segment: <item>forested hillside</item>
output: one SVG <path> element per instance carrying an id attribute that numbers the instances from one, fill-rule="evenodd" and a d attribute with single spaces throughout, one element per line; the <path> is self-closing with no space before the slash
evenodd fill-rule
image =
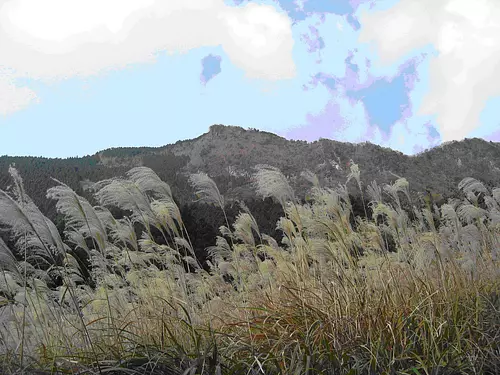
<path id="1" fill-rule="evenodd" d="M 64 182 L 78 193 L 92 201 L 92 196 L 83 191 L 81 184 L 86 181 L 97 181 L 123 175 L 129 169 L 135 166 L 145 166 L 154 170 L 160 178 L 171 186 L 174 198 L 186 219 L 186 226 L 198 228 L 194 240 L 195 246 L 199 251 L 212 244 L 204 242 L 213 239 L 223 221 L 222 215 L 194 202 L 195 198 L 188 182 L 188 174 L 200 171 L 206 172 L 215 181 L 229 206 L 239 199 L 246 201 L 265 232 L 275 236 L 276 221 L 282 213 L 276 203 L 256 198 L 251 179 L 255 165 L 268 164 L 278 168 L 289 178 L 291 185 L 300 196 L 304 195 L 310 183 L 300 175 L 306 169 L 316 174 L 323 185 L 334 187 L 340 183 L 345 184 L 353 162 L 359 165 L 363 187 L 375 180 L 381 184 L 394 182 L 398 176 L 404 176 L 408 180 L 415 203 L 425 205 L 441 204 L 456 194 L 458 182 L 466 177 L 474 177 L 490 187 L 500 185 L 500 144 L 477 139 L 449 143 L 414 156 L 410 156 L 369 143 L 351 144 L 324 139 L 311 143 L 303 141 L 290 141 L 271 133 L 231 126 L 213 125 L 208 132 L 195 139 L 182 141 L 161 147 L 123 148 L 108 149 L 91 156 L 65 159 L 51 159 L 36 157 L 0 157 L 0 189 L 6 190 L 10 183 L 8 165 L 14 165 L 23 177 L 26 191 L 42 211 L 61 228 L 62 220 L 56 213 L 54 202 L 45 197 L 47 189 L 56 184 L 51 178 Z M 362 215 L 363 211 L 357 190 L 353 184 L 350 190 L 356 215 Z M 230 220 L 234 220 L 238 208 L 229 209 Z"/>

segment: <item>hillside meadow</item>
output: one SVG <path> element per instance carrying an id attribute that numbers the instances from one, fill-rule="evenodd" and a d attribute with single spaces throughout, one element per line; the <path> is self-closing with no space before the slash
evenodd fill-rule
<path id="1" fill-rule="evenodd" d="M 99 205 L 95 206 L 58 179 L 46 193 L 64 219 L 63 233 L 37 207 L 25 191 L 22 178 L 14 166 L 9 169 L 11 184 L 7 191 L 0 190 L 0 226 L 4 240 L 0 240 L 0 372 L 7 374 L 33 373 L 42 374 L 340 374 L 351 375 L 374 374 L 500 374 L 500 188 L 490 189 L 474 178 L 464 178 L 457 186 L 460 195 L 439 207 L 415 202 L 407 180 L 401 176 L 389 184 L 363 184 L 359 167 L 352 162 L 345 184 L 324 187 L 314 173 L 305 170 L 301 177 L 311 185 L 305 199 L 299 199 L 280 170 L 267 164 L 254 167 L 253 185 L 258 196 L 277 201 L 285 214 L 275 225 L 282 235 L 281 243 L 259 230 L 259 225 L 246 205 L 240 201 L 240 213 L 232 224 L 227 220 L 225 199 L 214 182 L 206 173 L 192 173 L 188 179 L 197 200 L 223 212 L 226 222 L 208 250 L 208 259 L 202 262 L 197 256 L 170 188 L 150 167 L 133 167 L 124 176 L 85 184 Z M 362 196 L 364 217 L 354 217 L 350 193 Z"/>

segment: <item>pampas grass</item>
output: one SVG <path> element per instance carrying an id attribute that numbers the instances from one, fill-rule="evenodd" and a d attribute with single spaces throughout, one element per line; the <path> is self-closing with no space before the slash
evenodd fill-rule
<path id="1" fill-rule="evenodd" d="M 209 260 L 201 267 L 169 188 L 152 170 L 138 166 L 122 177 L 90 184 L 100 206 L 94 207 L 62 182 L 47 191 L 65 220 L 64 238 L 60 236 L 55 227 L 35 206 L 25 192 L 20 175 L 12 167 L 13 191 L 0 191 L 0 224 L 8 231 L 10 248 L 0 239 L 0 356 L 2 373 L 44 371 L 48 373 L 253 374 L 495 374 L 500 372 L 500 276 L 498 255 L 500 232 L 498 216 L 499 189 L 488 190 L 477 180 L 466 179 L 459 184 L 463 196 L 431 211 L 413 206 L 408 181 L 398 176 L 395 182 L 381 188 L 374 182 L 366 187 L 372 217 L 354 218 L 347 186 L 323 187 L 310 171 L 302 175 L 313 184 L 307 203 L 300 204 L 284 175 L 275 166 L 257 165 L 253 183 L 259 196 L 277 199 L 286 213 L 276 224 L 283 236 L 280 242 L 261 232 L 257 222 L 245 204 L 232 226 L 227 222 L 208 250 Z M 213 180 L 202 172 L 189 177 L 197 197 L 224 210 L 224 199 Z M 364 194 L 359 167 L 353 163 L 347 181 L 355 178 L 359 192 Z M 410 202 L 411 216 L 402 208 L 400 193 Z M 111 208 L 123 209 L 126 217 L 114 219 Z M 395 247 L 389 251 L 388 239 L 394 240 Z M 482 195 L 485 205 L 479 206 L 478 195 Z M 383 200 L 383 191 L 391 200 Z M 155 229 L 162 237 L 152 235 Z"/>

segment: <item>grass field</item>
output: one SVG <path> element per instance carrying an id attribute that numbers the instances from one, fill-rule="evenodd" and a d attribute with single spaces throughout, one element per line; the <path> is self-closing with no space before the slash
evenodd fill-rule
<path id="1" fill-rule="evenodd" d="M 273 198 L 282 204 L 285 214 L 276 225 L 284 235 L 281 243 L 259 231 L 258 224 L 243 203 L 237 220 L 220 228 L 221 234 L 208 249 L 209 261 L 201 265 L 168 187 L 152 170 L 142 167 L 131 169 L 125 177 L 88 184 L 100 206 L 95 207 L 61 182 L 47 192 L 65 219 L 66 228 L 62 236 L 26 195 L 18 172 L 11 167 L 12 187 L 8 192 L 0 191 L 0 227 L 8 231 L 10 248 L 0 239 L 0 372 L 7 374 L 23 373 L 114 374 L 390 374 L 500 374 L 500 189 L 490 189 L 472 178 L 464 179 L 459 186 L 462 196 L 439 207 L 417 208 L 404 177 L 387 186 L 362 185 L 358 166 L 354 163 L 345 185 L 324 188 L 310 171 L 302 174 L 312 185 L 305 204 L 298 200 L 281 171 L 267 165 L 257 166 L 254 178 L 257 195 Z M 224 211 L 224 199 L 211 179 L 201 172 L 189 178 L 197 198 Z M 365 218 L 354 218 L 348 192 L 361 194 L 366 210 Z M 117 220 L 108 209 L 121 208 L 127 215 Z"/>

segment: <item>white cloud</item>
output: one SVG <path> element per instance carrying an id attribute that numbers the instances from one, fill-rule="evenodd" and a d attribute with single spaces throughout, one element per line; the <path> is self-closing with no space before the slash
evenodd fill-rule
<path id="1" fill-rule="evenodd" d="M 29 88 L 16 86 L 10 73 L 0 71 L 0 115 L 4 115 L 4 116 L 24 108 L 32 102 L 37 100 L 36 94 L 31 90 Z"/>
<path id="2" fill-rule="evenodd" d="M 387 10 L 362 15 L 360 19 L 362 27 L 360 37 L 360 42 L 375 42 L 382 64 L 389 64 L 415 50 L 432 43 L 439 54 L 430 61 L 430 88 L 424 99 L 419 112 L 424 115 L 436 115 L 443 141 L 457 140 L 462 139 L 479 126 L 480 116 L 488 98 L 500 94 L 500 76 L 496 74 L 500 67 L 500 2 L 496 0 L 442 0 L 401 0 L 398 4 Z"/>
<path id="3" fill-rule="evenodd" d="M 275 80 L 292 78 L 295 74 L 295 66 L 292 56 L 293 40 L 290 20 L 286 14 L 269 5 L 258 5 L 251 3 L 243 7 L 226 6 L 222 0 L 11 0 L 3 3 L 0 9 L 0 67 L 12 70 L 15 76 L 46 80 L 59 79 L 78 75 L 87 76 L 137 63 L 154 61 L 156 52 L 165 51 L 170 53 L 183 52 L 202 46 L 222 46 L 233 63 L 245 71 L 248 77 Z M 7 107 L 9 103 L 4 100 L 0 106 Z"/>

